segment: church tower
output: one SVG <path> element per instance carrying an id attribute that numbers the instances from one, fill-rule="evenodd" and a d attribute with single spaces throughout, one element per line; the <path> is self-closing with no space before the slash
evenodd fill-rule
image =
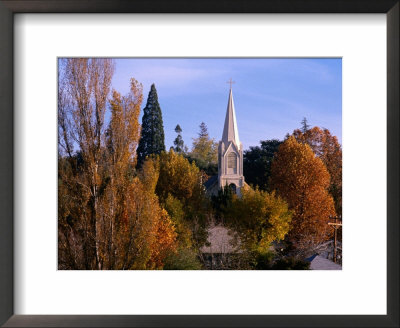
<path id="1" fill-rule="evenodd" d="M 222 188 L 227 185 L 231 187 L 236 194 L 241 195 L 241 189 L 244 185 L 243 166 L 243 146 L 239 139 L 239 137 L 237 125 L 231 84 L 223 132 L 222 139 L 219 143 L 218 152 L 218 187 Z"/>

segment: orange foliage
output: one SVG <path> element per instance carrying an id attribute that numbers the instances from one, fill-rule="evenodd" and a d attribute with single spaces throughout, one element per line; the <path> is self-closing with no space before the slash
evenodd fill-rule
<path id="1" fill-rule="evenodd" d="M 314 153 L 308 145 L 297 142 L 295 138 L 291 135 L 279 148 L 271 165 L 271 187 L 288 202 L 290 208 L 293 212 L 292 225 L 289 235 L 289 239 L 293 241 L 298 248 L 307 248 L 312 247 L 330 238 L 331 230 L 328 225 L 329 217 L 335 215 L 334 203 L 332 198 L 327 191 L 330 184 L 330 176 L 325 166 L 320 158 L 316 157 Z"/>
<path id="2" fill-rule="evenodd" d="M 127 224 L 123 221 L 116 225 L 116 230 L 114 238 L 116 245 L 116 251 L 119 255 L 115 258 L 114 269 L 161 269 L 163 266 L 163 262 L 170 252 L 174 252 L 176 248 L 176 235 L 175 228 L 167 213 L 160 207 L 157 196 L 149 190 L 139 179 L 135 178 L 128 188 L 123 208 L 127 213 L 128 220 Z"/>
<path id="3" fill-rule="evenodd" d="M 160 209 L 158 218 L 157 222 L 153 227 L 153 233 L 155 237 L 152 244 L 150 245 L 151 251 L 151 256 L 150 260 L 148 264 L 148 268 L 155 269 L 159 269 L 163 267 L 165 258 L 172 252 L 176 252 L 177 246 L 176 240 L 177 234 L 173 224 L 167 213 L 164 209 Z"/>
<path id="4" fill-rule="evenodd" d="M 293 135 L 297 141 L 303 143 L 307 143 L 318 157 L 323 161 L 330 175 L 330 183 L 329 190 L 335 201 L 335 208 L 338 215 L 341 215 L 342 207 L 342 150 L 336 136 L 332 136 L 328 129 L 320 129 L 319 127 L 315 127 L 308 130 L 304 133 L 299 130 L 294 130 Z"/>

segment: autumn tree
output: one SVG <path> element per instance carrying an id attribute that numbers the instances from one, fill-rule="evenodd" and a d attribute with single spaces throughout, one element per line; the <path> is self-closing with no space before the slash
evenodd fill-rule
<path id="1" fill-rule="evenodd" d="M 129 184 L 124 197 L 124 203 L 120 203 L 120 212 L 117 212 L 116 218 L 115 245 L 115 260 L 109 268 L 122 270 L 133 269 L 161 269 L 165 258 L 176 249 L 176 234 L 174 226 L 167 213 L 159 204 L 158 199 L 150 186 L 144 183 L 135 177 L 132 182 L 134 182 Z M 107 246 L 111 245 L 108 241 Z"/>
<path id="2" fill-rule="evenodd" d="M 329 191 L 333 198 L 335 203 L 335 208 L 337 215 L 341 215 L 342 211 L 342 151 L 341 146 L 338 141 L 337 137 L 332 135 L 328 129 L 322 129 L 318 127 L 314 127 L 305 131 L 303 130 L 294 130 L 293 135 L 296 139 L 299 142 L 308 144 L 314 152 L 324 163 L 330 175 L 330 182 Z"/>
<path id="3" fill-rule="evenodd" d="M 202 176 L 200 171 L 194 163 L 190 163 L 187 159 L 171 150 L 167 153 L 161 153 L 157 159 L 160 166 L 159 177 L 156 188 L 156 192 L 159 197 L 162 204 L 165 204 L 166 208 L 170 210 L 170 215 L 177 217 L 172 210 L 173 207 L 175 212 L 179 212 L 177 202 L 180 201 L 184 215 L 184 219 L 192 234 L 192 239 L 193 245 L 196 249 L 200 248 L 207 238 L 207 232 L 206 230 L 208 221 L 209 205 L 202 182 Z M 172 202 L 176 203 L 172 206 Z"/>
<path id="4" fill-rule="evenodd" d="M 99 59 L 76 58 L 68 59 L 62 63 L 65 69 L 62 73 L 62 83 L 59 87 L 59 95 L 68 97 L 68 107 L 60 106 L 59 128 L 63 137 L 59 141 L 60 147 L 66 149 L 71 163 L 73 162 L 71 150 L 71 145 L 75 143 L 79 148 L 79 155 L 81 159 L 82 168 L 79 173 L 79 179 L 69 183 L 80 184 L 79 202 L 85 203 L 87 209 L 81 215 L 86 227 L 82 242 L 82 249 L 85 265 L 90 267 L 92 264 L 90 259 L 94 257 L 96 269 L 101 269 L 100 248 L 100 227 L 101 215 L 99 207 L 100 203 L 100 188 L 101 182 L 100 175 L 102 154 L 104 142 L 104 119 L 109 92 L 115 65 L 111 59 Z M 67 104 L 66 100 L 58 99 L 63 102 Z M 73 173 L 73 167 L 69 171 Z"/>
<path id="5" fill-rule="evenodd" d="M 275 192 L 269 193 L 258 189 L 242 188 L 242 193 L 241 197 L 233 197 L 232 203 L 229 208 L 226 223 L 239 233 L 240 242 L 245 249 L 258 254 L 265 254 L 269 249 L 273 241 L 282 241 L 289 230 L 292 214 L 288 207 L 288 205 L 281 197 L 276 195 Z"/>
<path id="6" fill-rule="evenodd" d="M 59 269 L 159 269 L 163 267 L 165 258 L 176 250 L 176 234 L 174 225 L 166 211 L 160 205 L 154 189 L 159 175 L 157 169 L 146 168 L 146 180 L 140 179 L 135 173 L 136 153 L 140 131 L 139 116 L 142 99 L 142 86 L 132 78 L 129 95 L 122 96 L 114 89 L 109 104 L 111 116 L 107 129 L 104 125 L 104 119 L 112 74 L 113 64 L 110 60 L 70 59 L 63 62 L 62 71 L 63 83 L 59 83 L 59 95 L 63 96 L 59 101 L 59 144 L 59 173 L 58 214 L 59 236 Z M 73 154 L 72 148 L 76 144 L 77 151 Z"/>
<path id="7" fill-rule="evenodd" d="M 63 74 L 65 71 L 66 62 L 60 59 L 59 61 L 58 84 L 59 84 L 58 91 L 58 138 L 59 156 L 67 155 L 70 158 L 72 158 L 74 154 L 74 142 L 73 137 L 71 134 L 71 101 L 68 92 L 67 82 L 65 74 Z"/>
<path id="8" fill-rule="evenodd" d="M 115 174 L 123 174 L 133 169 L 136 163 L 136 147 L 137 149 L 140 133 L 140 125 L 138 119 L 140 112 L 140 105 L 142 102 L 142 86 L 133 77 L 131 80 L 131 92 L 126 96 L 122 97 L 117 91 L 113 90 L 110 102 L 111 114 L 111 118 L 108 130 L 106 132 L 106 144 L 110 163 Z"/>
<path id="9" fill-rule="evenodd" d="M 142 98 L 142 86 L 135 80 L 131 78 L 131 94 L 122 97 L 118 92 L 114 90 L 110 102 L 111 118 L 106 137 L 107 150 L 106 155 L 106 167 L 104 173 L 107 183 L 105 187 L 105 199 L 104 203 L 106 207 L 104 213 L 109 213 L 109 219 L 104 227 L 104 239 L 107 251 L 108 267 L 124 269 L 131 268 L 145 268 L 150 256 L 149 245 L 155 241 L 142 237 L 139 230 L 146 226 L 149 231 L 156 226 L 157 220 L 162 214 L 157 207 L 157 202 L 151 189 L 148 184 L 144 185 L 133 174 L 136 161 L 136 148 L 139 140 L 140 128 L 138 120 Z M 148 250 L 142 253 L 137 250 Z M 120 256 L 114 256 L 117 252 Z"/>
<path id="10" fill-rule="evenodd" d="M 166 210 L 160 208 L 160 212 L 155 225 L 153 225 L 153 229 L 152 233 L 155 237 L 152 243 L 149 244 L 151 255 L 150 259 L 147 264 L 147 269 L 163 269 L 167 258 L 172 254 L 175 254 L 177 250 L 176 238 L 177 234 L 175 230 L 175 227 Z"/>
<path id="11" fill-rule="evenodd" d="M 244 150 L 243 163 L 243 170 L 245 177 L 247 183 L 254 186 L 258 186 L 262 190 L 269 191 L 268 185 L 270 174 L 271 169 L 271 165 L 274 155 L 277 151 L 279 146 L 282 142 L 276 139 L 269 140 L 261 141 L 261 145 L 255 147 L 251 146 L 249 150 Z"/>
<path id="12" fill-rule="evenodd" d="M 331 230 L 328 224 L 330 216 L 335 216 L 334 202 L 328 191 L 330 183 L 330 177 L 328 171 L 320 158 L 316 157 L 313 151 L 308 145 L 297 142 L 293 136 L 290 136 L 284 143 L 280 145 L 271 166 L 271 186 L 276 192 L 280 196 L 288 202 L 290 208 L 293 212 L 291 227 L 288 237 L 298 249 L 309 249 L 330 238 L 331 234 Z"/>
<path id="13" fill-rule="evenodd" d="M 198 269 L 200 265 L 197 256 L 200 248 L 207 239 L 207 224 L 208 220 L 207 209 L 207 201 L 201 181 L 201 173 L 194 163 L 190 164 L 188 160 L 181 155 L 177 154 L 172 150 L 168 152 L 164 152 L 157 156 L 148 157 L 144 163 L 147 173 L 141 174 L 141 178 L 144 184 L 153 186 L 161 204 L 168 214 L 174 226 L 176 237 L 177 247 L 175 252 L 170 252 L 166 260 L 167 269 Z M 157 179 L 152 181 L 148 179 L 150 171 L 157 174 Z"/>
<path id="14" fill-rule="evenodd" d="M 138 178 L 133 174 L 136 161 L 136 150 L 139 139 L 139 124 L 138 120 L 142 98 L 142 86 L 135 80 L 131 78 L 131 93 L 123 97 L 115 90 L 110 101 L 111 113 L 111 120 L 107 133 L 108 167 L 104 175 L 109 177 L 109 182 L 105 190 L 108 202 L 104 202 L 107 207 L 105 213 L 109 213 L 110 218 L 104 226 L 104 239 L 108 256 L 111 260 L 108 267 L 116 269 L 159 269 L 163 267 L 163 261 L 171 252 L 175 251 L 176 234 L 174 225 L 167 213 L 159 204 L 158 199 L 155 193 L 155 188 L 158 177 L 158 169 L 150 165 L 143 167 L 142 174 Z"/>
<path id="15" fill-rule="evenodd" d="M 90 246 L 93 245 L 94 239 L 92 233 L 93 229 L 89 224 L 89 218 L 86 212 L 86 206 L 82 206 L 87 203 L 90 195 L 86 187 L 80 183 L 80 178 L 81 172 L 77 173 L 80 166 L 80 156 L 78 154 L 69 158 L 59 156 L 58 163 L 58 269 L 96 269 L 95 254 Z"/>
<path id="16" fill-rule="evenodd" d="M 152 84 L 148 96 L 146 105 L 143 111 L 141 138 L 140 137 L 139 145 L 137 151 L 139 168 L 147 156 L 154 154 L 159 154 L 163 151 L 165 151 L 165 141 L 162 114 L 160 104 L 159 106 L 157 91 L 154 84 Z"/>
<path id="17" fill-rule="evenodd" d="M 138 176 L 145 190 L 155 202 L 152 209 L 161 214 L 156 217 L 155 224 L 152 224 L 152 230 L 148 231 L 142 231 L 142 234 L 149 236 L 155 236 L 156 238 L 151 242 L 145 242 L 150 247 L 151 253 L 151 260 L 147 265 L 148 268 L 162 268 L 163 261 L 172 253 L 176 252 L 178 245 L 176 239 L 177 238 L 176 227 L 173 220 L 159 201 L 159 197 L 155 194 L 156 187 L 158 182 L 160 169 L 159 162 L 149 158 L 149 159 L 145 161 Z M 149 219 L 143 218 L 143 222 Z"/>
<path id="18" fill-rule="evenodd" d="M 200 199 L 203 194 L 203 188 L 201 185 L 200 174 L 199 170 L 194 163 L 190 164 L 186 158 L 176 153 L 172 149 L 168 152 L 164 152 L 158 156 L 160 168 L 160 174 L 157 185 L 156 190 L 157 193 L 162 200 L 165 200 L 168 196 L 169 193 L 181 201 L 185 204 L 190 204 L 194 200 Z"/>

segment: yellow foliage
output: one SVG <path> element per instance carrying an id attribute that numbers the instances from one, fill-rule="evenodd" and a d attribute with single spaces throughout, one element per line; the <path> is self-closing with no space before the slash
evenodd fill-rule
<path id="1" fill-rule="evenodd" d="M 202 187 L 201 173 L 194 163 L 190 164 L 188 160 L 181 155 L 176 153 L 172 150 L 165 152 L 159 156 L 160 168 L 160 172 L 156 191 L 164 201 L 170 194 L 186 204 L 191 199 L 198 197 L 202 194 L 203 186 Z"/>
<path id="2" fill-rule="evenodd" d="M 159 179 L 160 169 L 160 167 L 158 159 L 154 158 L 148 158 L 143 164 L 139 175 L 140 179 L 147 190 L 153 193 L 154 193 Z"/>
<path id="3" fill-rule="evenodd" d="M 136 80 L 131 79 L 130 92 L 124 97 L 113 89 L 110 101 L 111 118 L 108 128 L 104 129 L 104 117 L 113 69 L 112 60 L 90 59 L 68 59 L 64 68 L 65 77 L 60 87 L 61 101 L 59 126 L 61 139 L 67 158 L 60 150 L 59 155 L 59 217 L 59 268 L 64 269 L 117 269 L 121 270 L 134 269 L 162 268 L 166 257 L 177 249 L 175 226 L 167 213 L 160 205 L 155 192 L 159 171 L 158 163 L 149 161 L 143 169 L 146 173 L 139 177 L 135 173 L 136 151 L 140 134 L 139 116 L 142 99 L 142 87 Z M 73 155 L 72 147 L 75 143 L 79 147 L 77 155 Z"/>
<path id="4" fill-rule="evenodd" d="M 247 188 L 242 190 L 242 197 L 238 197 L 234 196 L 232 200 L 232 205 L 229 211 L 227 222 L 239 233 L 242 242 L 248 249 L 262 253 L 268 250 L 272 242 L 282 240 L 289 231 L 291 219 L 291 213 L 286 202 L 281 198 L 276 196 L 274 192 L 270 193 L 255 189 Z"/>

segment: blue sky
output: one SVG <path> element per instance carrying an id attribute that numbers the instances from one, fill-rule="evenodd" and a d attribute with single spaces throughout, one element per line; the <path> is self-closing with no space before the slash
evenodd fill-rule
<path id="1" fill-rule="evenodd" d="M 175 126 L 179 123 L 183 131 L 182 135 L 186 145 L 191 148 L 193 138 L 197 137 L 200 123 L 204 121 L 208 128 L 210 136 L 217 141 L 221 139 L 228 98 L 229 86 L 227 82 L 231 77 L 234 81 L 233 91 L 239 134 L 244 149 L 258 145 L 260 140 L 273 139 L 283 139 L 286 134 L 299 127 L 302 119 L 306 117 L 310 125 L 328 128 L 341 142 L 342 124 L 342 70 L 341 59 L 273 59 L 269 58 L 203 59 L 146 59 L 116 59 L 116 68 L 112 83 L 113 88 L 125 95 L 129 90 L 129 81 L 132 76 L 143 84 L 144 98 L 142 108 L 144 108 L 151 84 L 155 82 L 163 117 L 166 148 L 172 147 L 175 136 Z"/>

